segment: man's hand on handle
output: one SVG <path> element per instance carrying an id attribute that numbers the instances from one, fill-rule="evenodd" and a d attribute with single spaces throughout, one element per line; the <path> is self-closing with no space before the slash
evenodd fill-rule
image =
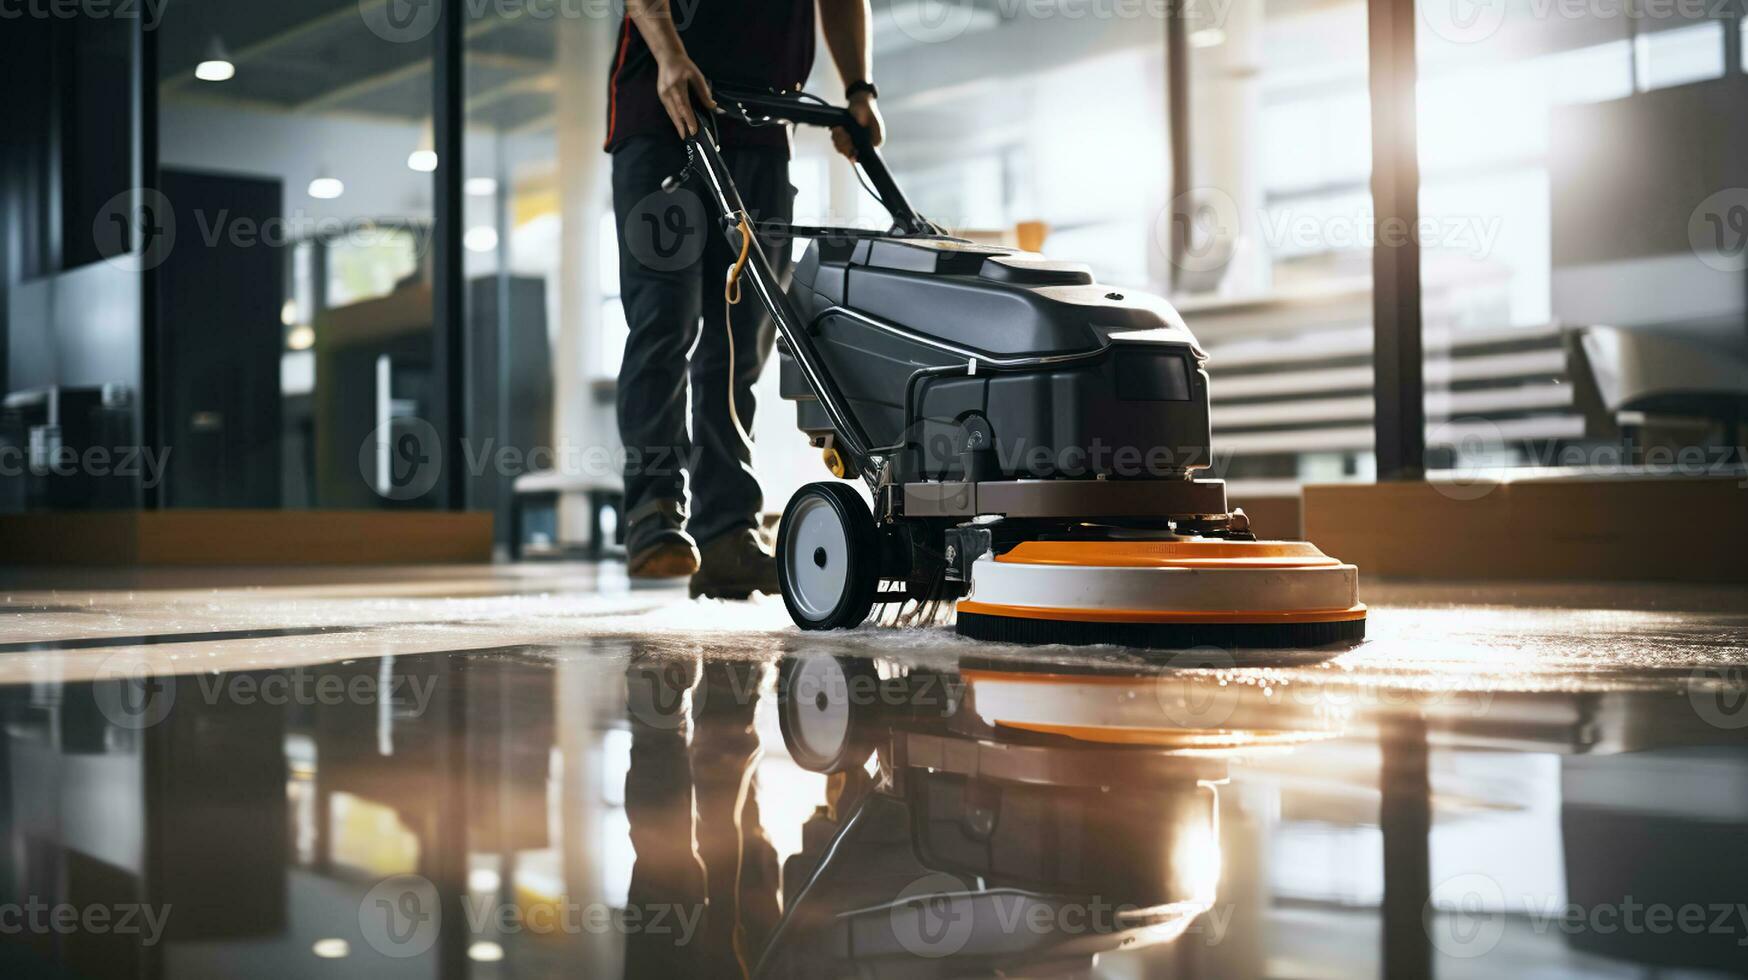
<path id="1" fill-rule="evenodd" d="M 712 110 L 716 108 L 707 79 L 688 55 L 670 14 L 670 0 L 627 0 L 627 12 L 658 63 L 657 92 L 681 140 L 696 134 L 700 130 L 692 99 Z M 852 93 L 848 99 L 848 112 L 868 134 L 870 145 L 878 147 L 883 140 L 883 121 L 875 102 L 876 93 L 867 82 L 872 51 L 868 0 L 818 0 L 821 27 L 834 61 Z M 852 161 L 856 159 L 855 144 L 845 127 L 833 129 L 834 147 Z"/>
<path id="2" fill-rule="evenodd" d="M 877 93 L 871 84 L 872 46 L 871 14 L 869 0 L 817 0 L 821 30 L 833 60 L 846 87 L 847 107 L 851 115 L 868 133 L 870 145 L 878 147 L 883 141 L 883 121 L 875 102 Z M 849 133 L 843 126 L 833 129 L 833 140 L 836 150 L 851 161 L 856 160 L 856 150 Z"/>
<path id="3" fill-rule="evenodd" d="M 668 0 L 629 0 L 627 12 L 658 64 L 657 88 L 658 96 L 682 140 L 698 132 L 699 127 L 692 101 L 695 96 L 708 109 L 716 108 L 707 80 L 688 54 L 671 17 Z"/>
<path id="4" fill-rule="evenodd" d="M 871 146 L 878 147 L 883 142 L 883 120 L 876 104 L 875 98 L 871 93 L 861 92 L 852 97 L 848 102 L 847 108 L 852 116 L 868 133 Z M 832 130 L 833 143 L 838 152 L 853 162 L 856 158 L 855 147 L 848 131 L 842 127 L 837 127 Z"/>
<path id="5" fill-rule="evenodd" d="M 658 56 L 657 94 L 682 140 L 697 133 L 700 126 L 693 107 L 693 97 L 710 109 L 716 109 L 708 81 L 682 48 L 664 58 Z"/>

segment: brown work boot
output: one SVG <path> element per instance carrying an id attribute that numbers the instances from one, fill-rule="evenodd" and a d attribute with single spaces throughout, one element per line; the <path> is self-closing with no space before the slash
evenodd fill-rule
<path id="1" fill-rule="evenodd" d="M 634 579 L 654 579 L 677 578 L 694 575 L 700 568 L 700 553 L 694 541 L 683 529 L 684 516 L 681 504 L 672 500 L 657 500 L 640 507 L 631 515 L 626 537 L 629 576 Z"/>
<path id="2" fill-rule="evenodd" d="M 695 598 L 702 596 L 723 599 L 747 599 L 754 591 L 773 595 L 779 592 L 776 560 L 762 545 L 758 534 L 754 529 L 748 528 L 728 533 L 710 541 L 703 547 L 701 567 L 690 579 L 689 594 Z"/>

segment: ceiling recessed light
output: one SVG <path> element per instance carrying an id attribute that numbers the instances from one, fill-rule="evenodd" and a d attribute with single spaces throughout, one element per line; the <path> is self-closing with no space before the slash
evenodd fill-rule
<path id="1" fill-rule="evenodd" d="M 227 81 L 233 78 L 235 74 L 235 67 L 230 61 L 208 60 L 198 64 L 195 69 L 195 76 L 202 81 L 213 82 L 220 82 Z"/>
<path id="2" fill-rule="evenodd" d="M 414 149 L 407 158 L 407 166 L 416 172 L 429 173 L 434 172 L 438 166 L 439 158 L 435 151 L 434 128 L 434 120 L 427 119 L 421 127 L 419 138 Z"/>
<path id="3" fill-rule="evenodd" d="M 1201 29 L 1191 33 L 1188 39 L 1191 46 L 1197 48 L 1210 48 L 1222 44 L 1227 39 L 1224 31 L 1218 28 Z"/>
<path id="4" fill-rule="evenodd" d="M 295 351 L 302 351 L 309 350 L 314 345 L 316 336 L 312 327 L 308 325 L 298 325 L 288 332 L 286 342 L 288 349 Z"/>
<path id="5" fill-rule="evenodd" d="M 312 951 L 317 958 L 333 959 L 344 958 L 349 955 L 350 949 L 348 941 L 342 938 L 324 938 L 313 942 Z"/>
<path id="6" fill-rule="evenodd" d="M 490 941 L 479 941 L 470 945 L 467 955 L 472 960 L 483 963 L 498 962 L 504 959 L 505 952 L 500 944 Z"/>
<path id="7" fill-rule="evenodd" d="M 317 177 L 311 181 L 308 187 L 308 192 L 311 197 L 322 200 L 333 200 L 342 196 L 345 189 L 343 182 L 337 178 L 325 175 Z"/>
<path id="8" fill-rule="evenodd" d="M 468 250 L 476 252 L 489 252 L 497 247 L 499 239 L 497 231 L 489 226 L 476 226 L 468 230 L 464 236 L 464 245 Z"/>
<path id="9" fill-rule="evenodd" d="M 215 35 L 211 38 L 204 58 L 195 68 L 195 75 L 198 79 L 209 82 L 220 82 L 227 81 L 234 77 L 236 72 L 235 67 L 220 38 Z"/>
<path id="10" fill-rule="evenodd" d="M 471 196 L 491 196 L 497 193 L 498 183 L 496 179 L 491 177 L 474 177 L 466 180 L 464 186 L 465 192 Z"/>

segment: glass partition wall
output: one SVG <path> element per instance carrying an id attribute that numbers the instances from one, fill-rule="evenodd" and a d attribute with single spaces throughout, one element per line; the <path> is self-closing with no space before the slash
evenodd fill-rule
<path id="1" fill-rule="evenodd" d="M 555 552 L 565 543 L 600 546 L 614 535 L 611 517 L 596 531 L 587 494 L 617 491 L 612 382 L 624 340 L 624 320 L 618 300 L 616 242 L 606 175 L 604 91 L 619 20 L 604 7 L 534 17 L 527 8 L 485 4 L 469 13 L 464 51 L 465 134 L 468 150 L 463 190 L 465 302 L 474 374 L 482 383 L 472 405 L 474 456 L 468 477 L 473 506 L 493 508 L 499 518 L 499 541 L 530 553 Z"/>
<path id="2" fill-rule="evenodd" d="M 327 2 L 252 4 L 189 0 L 170 6 L 156 30 L 159 187 L 176 218 L 179 244 L 157 268 L 162 438 L 172 459 L 160 501 L 165 506 L 336 508 L 431 506 L 425 424 L 447 392 L 432 372 L 434 168 L 431 36 L 390 16 L 389 5 Z"/>

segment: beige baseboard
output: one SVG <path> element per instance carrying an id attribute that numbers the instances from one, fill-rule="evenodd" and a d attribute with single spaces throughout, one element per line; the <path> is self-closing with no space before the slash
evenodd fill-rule
<path id="1" fill-rule="evenodd" d="M 411 511 L 295 511 L 208 509 L 153 511 L 54 512 L 0 515 L 0 563 L 11 565 L 270 565 L 382 564 L 484 562 L 492 558 L 492 515 L 488 512 Z"/>
<path id="2" fill-rule="evenodd" d="M 1413 483 L 1305 486 L 1304 527 L 1306 537 L 1327 553 L 1358 565 L 1363 575 L 1448 579 L 1748 581 L 1748 492 L 1736 479 L 1545 480 L 1476 485 Z"/>

